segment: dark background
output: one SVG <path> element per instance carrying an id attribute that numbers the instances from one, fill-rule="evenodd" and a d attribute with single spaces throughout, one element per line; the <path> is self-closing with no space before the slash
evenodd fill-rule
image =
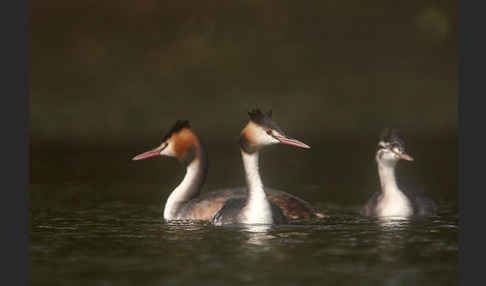
<path id="1" fill-rule="evenodd" d="M 382 127 L 394 126 L 401 127 L 409 152 L 417 161 L 400 163 L 398 174 L 413 187 L 422 188 L 437 201 L 457 201 L 457 96 L 458 92 L 457 33 L 457 1 L 355 1 L 80 1 L 76 3 L 60 1 L 31 1 L 31 96 L 30 100 L 31 182 L 30 193 L 31 207 L 60 206 L 82 206 L 112 201 L 133 202 L 158 205 L 183 175 L 182 167 L 172 160 L 162 158 L 139 162 L 129 161 L 133 156 L 159 144 L 164 134 L 176 119 L 189 119 L 207 146 L 212 164 L 205 190 L 244 185 L 236 137 L 247 120 L 246 111 L 255 106 L 273 109 L 274 118 L 287 133 L 311 145 L 312 149 L 304 151 L 280 146 L 269 148 L 261 158 L 265 185 L 285 190 L 325 207 L 331 205 L 361 205 L 378 186 L 373 154 Z"/>

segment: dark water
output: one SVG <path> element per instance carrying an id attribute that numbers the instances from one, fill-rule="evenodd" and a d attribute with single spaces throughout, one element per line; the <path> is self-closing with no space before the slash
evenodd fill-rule
<path id="1" fill-rule="evenodd" d="M 135 147 L 129 150 L 53 151 L 31 150 L 30 214 L 32 277 L 32 285 L 312 285 L 457 285 L 458 263 L 458 231 L 456 138 L 427 142 L 409 140 L 409 151 L 416 159 L 413 164 L 400 163 L 397 174 L 411 185 L 421 188 L 439 204 L 440 213 L 435 217 L 397 221 L 385 221 L 359 216 L 357 212 L 378 185 L 375 165 L 373 161 L 374 144 L 330 144 L 335 149 L 311 149 L 314 153 L 276 147 L 262 155 L 262 175 L 266 185 L 288 191 L 311 202 L 325 211 L 330 216 L 323 221 L 274 227 L 267 229 L 252 227 L 216 227 L 209 225 L 168 225 L 161 222 L 160 204 L 183 176 L 183 168 L 173 159 L 157 159 L 131 163 L 130 158 L 148 146 Z M 211 167 L 205 191 L 244 184 L 238 150 L 221 148 L 218 152 L 210 152 Z M 208 144 L 208 150 L 215 150 L 215 145 Z"/>
<path id="2" fill-rule="evenodd" d="M 458 219 L 454 210 L 448 207 L 437 217 L 419 220 L 395 221 L 381 221 L 358 216 L 351 212 L 335 211 L 330 212 L 330 218 L 320 223 L 274 227 L 268 230 L 256 227 L 238 228 L 214 227 L 210 225 L 163 225 L 158 217 L 158 208 L 118 203 L 82 210 L 46 211 L 40 210 L 33 212 L 31 234 L 32 278 L 36 285 L 191 285 L 195 284 L 210 285 L 265 285 L 271 282 L 275 285 L 375 285 L 457 285 Z"/>

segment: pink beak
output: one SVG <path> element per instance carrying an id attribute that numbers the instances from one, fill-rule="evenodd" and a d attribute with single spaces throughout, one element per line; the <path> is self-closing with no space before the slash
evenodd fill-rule
<path id="1" fill-rule="evenodd" d="M 414 161 L 414 159 L 410 156 L 408 154 L 402 153 L 396 153 L 400 158 L 408 161 Z"/>
<path id="2" fill-rule="evenodd" d="M 283 136 L 280 136 L 276 135 L 275 138 L 280 141 L 280 143 L 293 146 L 309 149 L 311 147 L 306 144 L 298 140 L 291 138 Z"/>
<path id="3" fill-rule="evenodd" d="M 154 149 L 143 153 L 138 155 L 131 159 L 134 160 L 141 160 L 149 158 L 160 155 L 160 153 L 166 146 L 166 144 L 163 145 L 158 147 Z"/>

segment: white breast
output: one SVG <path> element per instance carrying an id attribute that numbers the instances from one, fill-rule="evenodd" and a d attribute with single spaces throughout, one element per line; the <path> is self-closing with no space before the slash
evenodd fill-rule
<path id="1" fill-rule="evenodd" d="M 376 211 L 378 216 L 398 216 L 405 217 L 409 216 L 413 214 L 413 210 L 408 199 L 401 191 L 398 191 L 393 193 L 380 196 L 377 207 Z"/>
<path id="2" fill-rule="evenodd" d="M 244 210 L 242 216 L 243 223 L 252 224 L 272 224 L 273 222 L 271 207 L 267 199 L 263 199 L 251 200 L 247 206 Z"/>

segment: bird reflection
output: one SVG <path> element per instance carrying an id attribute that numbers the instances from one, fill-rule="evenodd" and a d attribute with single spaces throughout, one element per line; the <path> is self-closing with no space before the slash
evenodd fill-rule
<path id="1" fill-rule="evenodd" d="M 241 230 L 247 234 L 248 236 L 247 243 L 251 245 L 268 245 L 269 240 L 275 238 L 275 236 L 269 234 L 269 232 L 272 228 L 272 225 L 268 224 L 250 224 L 242 226 Z"/>
<path id="2" fill-rule="evenodd" d="M 409 234 L 408 230 L 410 226 L 410 222 L 409 219 L 397 217 L 389 217 L 387 218 L 379 218 L 377 222 L 380 228 L 379 233 L 377 233 L 376 240 L 377 245 L 376 246 L 377 252 L 380 257 L 382 261 L 395 261 L 400 260 L 402 256 L 407 255 L 403 251 L 407 243 L 407 239 Z"/>
<path id="3" fill-rule="evenodd" d="M 188 221 L 180 220 L 178 221 L 171 221 L 163 225 L 168 235 L 167 239 L 172 240 L 192 240 L 203 239 L 203 235 L 195 235 L 195 233 L 200 233 L 208 231 L 208 224 L 192 221 Z"/>
<path id="4" fill-rule="evenodd" d="M 402 227 L 407 227 L 409 224 L 409 220 L 405 217 L 379 217 L 377 221 L 381 227 L 391 230 L 395 229 L 396 230 L 404 228 Z"/>

